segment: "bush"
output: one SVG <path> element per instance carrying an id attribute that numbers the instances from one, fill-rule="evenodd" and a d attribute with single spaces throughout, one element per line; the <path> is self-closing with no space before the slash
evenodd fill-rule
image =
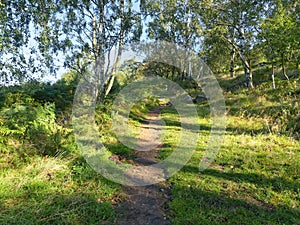
<path id="1" fill-rule="evenodd" d="M 20 147 L 10 145 L 11 142 L 18 143 L 23 146 L 25 145 L 29 148 L 23 148 L 30 152 L 33 148 L 36 153 L 44 155 L 54 155 L 65 148 L 63 146 L 71 133 L 71 130 L 64 128 L 56 123 L 55 108 L 55 103 L 39 103 L 29 96 L 9 93 L 6 97 L 6 100 L 1 110 L 1 114 L 0 121 L 1 125 L 0 132 L 1 136 L 0 143 L 2 146 L 6 146 L 5 150 L 8 151 L 20 150 Z"/>

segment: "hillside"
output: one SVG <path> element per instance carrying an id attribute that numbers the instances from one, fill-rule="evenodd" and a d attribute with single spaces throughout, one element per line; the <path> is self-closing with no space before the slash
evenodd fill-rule
<path id="1" fill-rule="evenodd" d="M 271 82 L 257 83 L 253 90 L 232 86 L 233 82 L 228 76 L 220 75 L 218 79 L 223 89 L 226 102 L 227 118 L 226 136 L 217 157 L 209 168 L 200 172 L 198 166 L 204 152 L 209 137 L 211 124 L 208 101 L 199 102 L 196 106 L 199 114 L 200 138 L 193 156 L 180 172 L 168 179 L 166 183 L 170 188 L 171 199 L 167 204 L 165 211 L 167 219 L 173 224 L 297 224 L 300 216 L 300 202 L 299 195 L 300 185 L 299 169 L 300 153 L 300 117 L 299 112 L 300 78 L 292 78 L 288 81 L 276 79 L 277 88 L 273 91 Z M 60 99 L 72 99 L 73 85 L 60 83 L 52 86 L 40 84 L 39 88 L 28 89 L 28 85 L 2 89 L 1 93 L 0 184 L 0 224 L 100 224 L 111 224 L 117 219 L 117 205 L 125 199 L 122 186 L 109 181 L 99 175 L 87 164 L 76 146 L 72 132 L 71 121 L 66 117 L 70 115 L 68 104 L 59 104 L 59 98 L 52 96 L 65 96 Z M 96 119 L 102 140 L 121 161 L 129 163 L 134 156 L 133 152 L 117 140 L 109 128 L 111 123 L 110 112 L 111 101 L 108 101 L 98 105 Z M 163 159 L 174 150 L 181 130 L 177 112 L 173 107 L 162 108 L 161 115 L 166 125 L 164 129 L 165 134 L 158 158 Z M 135 106 L 131 111 L 130 122 L 136 133 L 150 109 L 156 107 L 157 103 L 152 99 Z M 55 94 L 51 96 L 50 88 Z"/>

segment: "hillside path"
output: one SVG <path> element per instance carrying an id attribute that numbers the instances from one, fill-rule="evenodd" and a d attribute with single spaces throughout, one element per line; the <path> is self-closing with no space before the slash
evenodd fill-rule
<path id="1" fill-rule="evenodd" d="M 171 223 L 166 219 L 167 206 L 167 202 L 171 200 L 170 193 L 170 187 L 164 182 L 152 185 L 136 187 L 124 186 L 123 191 L 125 195 L 125 201 L 120 203 L 117 207 L 117 219 L 115 224 L 122 225 L 168 225 Z M 134 164 L 140 166 L 145 166 L 157 163 L 158 161 L 157 156 L 162 144 L 162 130 L 164 122 L 159 118 L 161 107 L 157 107 L 149 112 L 146 120 L 141 124 L 140 133 L 138 137 L 138 145 L 135 152 Z"/>

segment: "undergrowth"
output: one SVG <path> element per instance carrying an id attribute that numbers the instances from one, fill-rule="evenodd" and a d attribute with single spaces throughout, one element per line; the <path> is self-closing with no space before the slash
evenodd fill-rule
<path id="1" fill-rule="evenodd" d="M 218 154 L 213 163 L 205 171 L 199 171 L 198 167 L 208 143 L 211 125 L 209 102 L 205 100 L 196 105 L 199 117 L 200 135 L 194 155 L 181 171 L 174 175 L 167 181 L 172 188 L 172 201 L 168 203 L 169 211 L 168 218 L 174 224 L 297 224 L 300 216 L 299 177 L 300 146 L 299 142 L 300 120 L 299 98 L 300 94 L 300 78 L 295 78 L 288 81 L 276 79 L 277 88 L 273 90 L 270 82 L 256 83 L 256 87 L 251 90 L 239 87 L 233 88 L 231 81 L 222 77 L 221 85 L 223 89 L 226 102 L 227 120 L 226 136 Z M 71 101 L 74 91 L 74 83 L 61 81 L 53 85 L 40 83 L 36 90 L 32 89 L 36 84 L 28 84 L 23 87 L 11 87 L 0 89 L 0 224 L 99 224 L 100 221 L 113 222 L 116 217 L 114 209 L 115 203 L 121 200 L 120 185 L 108 181 L 94 171 L 85 161 L 75 143 L 71 121 Z M 122 160 L 131 158 L 133 151 L 118 140 L 111 129 L 112 122 L 111 109 L 113 97 L 97 105 L 95 119 L 101 140 L 108 149 Z M 163 145 L 160 152 L 161 160 L 172 154 L 180 139 L 181 125 L 178 114 L 174 107 L 164 107 L 161 113 L 166 125 Z M 129 112 L 129 126 L 134 134 L 138 136 L 140 123 L 145 120 L 149 111 L 160 103 L 156 97 L 137 102 Z M 181 85 L 194 97 L 197 93 L 197 87 L 181 81 Z M 237 76 L 236 81 L 243 78 Z"/>

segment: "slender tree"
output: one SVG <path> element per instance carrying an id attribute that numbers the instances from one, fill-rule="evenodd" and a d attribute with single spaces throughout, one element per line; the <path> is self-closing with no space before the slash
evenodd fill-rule
<path id="1" fill-rule="evenodd" d="M 207 29 L 210 30 L 223 29 L 223 32 L 219 33 L 220 37 L 219 38 L 227 42 L 231 57 L 231 64 L 234 65 L 235 54 L 240 58 L 244 70 L 245 78 L 245 83 L 247 87 L 252 88 L 253 84 L 251 64 L 249 60 L 249 53 L 257 41 L 257 34 L 254 28 L 257 25 L 264 12 L 264 5 L 265 1 L 255 1 L 255 2 L 248 0 L 243 1 L 239 0 L 227 1 L 208 0 L 206 1 L 202 1 L 201 12 L 200 10 L 201 17 Z"/>
<path id="2" fill-rule="evenodd" d="M 101 93 L 106 94 L 105 88 L 110 89 L 114 78 L 107 76 L 104 66 L 105 54 L 110 52 L 114 45 L 120 48 L 117 58 L 120 58 L 121 49 L 124 41 L 128 41 L 141 35 L 140 19 L 137 12 L 134 11 L 131 0 L 115 0 L 111 1 L 103 0 L 90 0 L 92 1 L 78 0 L 74 1 L 68 0 L 42 0 L 22 1 L 12 0 L 0 5 L 7 13 L 3 15 L 8 19 L 2 20 L 3 24 L 0 31 L 1 40 L 6 37 L 5 46 L 0 46 L 8 53 L 14 47 L 19 50 L 29 43 L 29 36 L 32 35 L 38 45 L 38 48 L 33 48 L 31 52 L 33 56 L 39 55 L 36 61 L 41 62 L 54 73 L 56 69 L 55 62 L 57 56 L 62 57 L 64 62 L 65 67 L 73 69 L 79 73 L 83 73 L 91 62 L 95 62 L 94 76 L 95 82 L 99 84 Z M 18 54 L 19 59 L 25 58 Z M 23 65 L 29 65 L 24 60 Z M 25 21 L 20 24 L 19 21 Z M 109 80 L 111 84 L 107 84 Z"/>
<path id="3" fill-rule="evenodd" d="M 161 1 L 155 0 L 145 1 L 142 6 L 142 10 L 148 21 L 146 25 L 148 38 L 156 40 L 161 40 L 166 41 L 177 44 L 189 50 L 199 51 L 199 47 L 201 42 L 202 27 L 199 21 L 199 17 L 196 12 L 198 6 L 198 2 L 194 0 L 185 0 L 177 1 L 173 0 Z M 185 79 L 189 76 L 190 72 L 189 67 L 190 69 L 188 54 L 181 59 L 181 73 L 177 73 L 180 72 L 173 67 L 173 72 L 176 73 L 174 76 L 180 79 Z"/>
<path id="4" fill-rule="evenodd" d="M 299 47 L 299 32 L 297 28 L 297 18 L 294 13 L 294 3 L 293 7 L 286 5 L 281 1 L 277 1 L 270 9 L 272 10 L 269 17 L 264 20 L 261 26 L 261 37 L 262 35 L 266 45 L 270 50 L 270 54 L 267 55 L 272 63 L 273 65 L 275 58 L 280 58 L 281 67 L 283 76 L 288 80 L 290 80 L 286 73 L 286 60 L 296 53 L 297 54 Z M 297 65 L 298 60 L 296 60 Z"/>

